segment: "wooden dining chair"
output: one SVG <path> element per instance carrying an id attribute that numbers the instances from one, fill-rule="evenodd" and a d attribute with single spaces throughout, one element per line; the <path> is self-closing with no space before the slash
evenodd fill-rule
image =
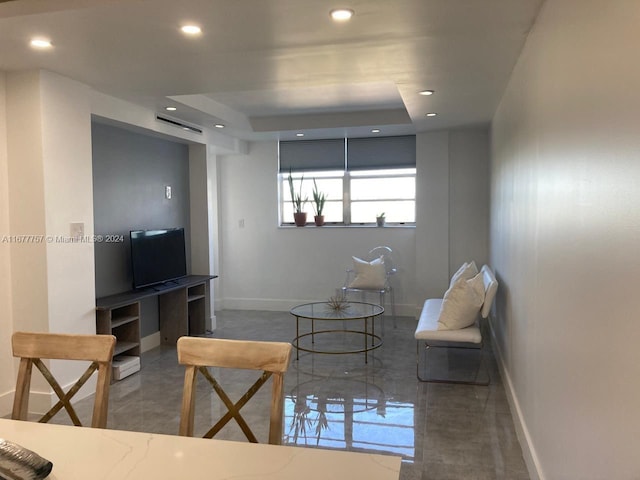
<path id="1" fill-rule="evenodd" d="M 58 402 L 38 421 L 45 424 L 64 407 L 75 426 L 82 426 L 70 400 L 80 389 L 97 369 L 98 375 L 91 426 L 95 428 L 106 428 L 107 418 L 109 387 L 111 378 L 111 363 L 116 341 L 113 335 L 88 335 L 15 332 L 12 337 L 13 357 L 20 357 L 20 362 L 12 414 L 12 420 L 27 420 L 29 396 L 33 364 L 40 371 L 58 397 Z M 69 390 L 65 393 L 42 360 L 43 359 L 92 361 L 90 365 L 84 373 Z"/>
<path id="2" fill-rule="evenodd" d="M 178 360 L 181 365 L 186 365 L 179 433 L 182 436 L 193 436 L 197 373 L 200 372 L 206 379 L 228 409 L 227 413 L 212 427 L 205 433 L 204 438 L 213 438 L 233 417 L 249 441 L 258 444 L 255 436 L 240 413 L 241 409 L 265 383 L 269 378 L 273 377 L 270 412 L 269 443 L 280 445 L 283 437 L 284 376 L 289 366 L 292 346 L 288 343 L 278 342 L 248 341 L 229 340 L 182 336 L 177 343 Z M 231 400 L 207 368 L 208 366 L 249 370 L 263 370 L 262 375 L 235 404 Z"/>

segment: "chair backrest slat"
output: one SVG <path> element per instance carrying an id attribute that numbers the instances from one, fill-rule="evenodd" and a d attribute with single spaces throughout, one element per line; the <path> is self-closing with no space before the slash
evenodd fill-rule
<path id="1" fill-rule="evenodd" d="M 108 335 L 87 335 L 15 332 L 12 338 L 13 356 L 23 358 L 36 358 L 68 360 L 84 360 L 102 362 L 111 361 L 115 344 L 115 337 Z"/>
<path id="2" fill-rule="evenodd" d="M 278 342 L 247 341 L 190 337 L 185 336 L 178 339 L 178 362 L 183 365 L 208 366 L 254 370 L 261 370 L 276 373 L 286 372 L 290 361 L 291 347 L 290 343 Z"/>

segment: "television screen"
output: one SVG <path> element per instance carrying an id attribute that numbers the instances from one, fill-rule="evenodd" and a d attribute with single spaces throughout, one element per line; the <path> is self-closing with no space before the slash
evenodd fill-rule
<path id="1" fill-rule="evenodd" d="M 184 228 L 173 228 L 171 229 L 147 230 L 130 231 L 132 268 L 133 276 L 133 289 L 139 288 L 177 279 L 187 275 Z"/>

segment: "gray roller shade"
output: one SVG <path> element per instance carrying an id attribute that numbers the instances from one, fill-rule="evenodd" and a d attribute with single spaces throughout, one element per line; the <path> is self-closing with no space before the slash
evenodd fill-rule
<path id="1" fill-rule="evenodd" d="M 416 168 L 416 146 L 415 135 L 408 136 L 380 137 L 347 139 L 347 166 L 348 170 L 366 170 L 390 168 Z"/>
<path id="2" fill-rule="evenodd" d="M 279 171 L 286 174 L 289 170 L 296 171 L 345 170 L 345 139 L 329 139 L 327 140 L 285 141 L 279 143 Z"/>

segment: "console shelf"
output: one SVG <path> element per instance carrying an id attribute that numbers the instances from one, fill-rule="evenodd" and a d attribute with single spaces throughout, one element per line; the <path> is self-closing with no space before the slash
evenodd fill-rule
<path id="1" fill-rule="evenodd" d="M 129 304 L 121 305 L 114 308 L 98 309 L 96 313 L 96 332 L 99 334 L 111 334 L 115 336 L 117 340 L 114 356 L 124 353 L 133 356 L 140 356 L 140 305 L 137 301 Z"/>
<path id="2" fill-rule="evenodd" d="M 161 344 L 175 345 L 179 337 L 185 335 L 200 335 L 206 332 L 207 293 L 209 281 L 218 276 L 200 275 L 191 275 L 163 285 L 127 292 L 96 299 L 96 331 L 100 334 L 113 334 L 117 339 L 114 356 L 125 353 L 130 356 L 140 356 L 140 299 L 154 296 L 158 298 Z"/>
<path id="3" fill-rule="evenodd" d="M 132 356 L 139 356 L 139 353 L 135 354 L 134 350 L 139 352 L 139 348 L 140 344 L 137 342 L 133 342 L 117 341 L 117 343 L 114 352 L 114 357 L 121 354 L 126 353 Z"/>

